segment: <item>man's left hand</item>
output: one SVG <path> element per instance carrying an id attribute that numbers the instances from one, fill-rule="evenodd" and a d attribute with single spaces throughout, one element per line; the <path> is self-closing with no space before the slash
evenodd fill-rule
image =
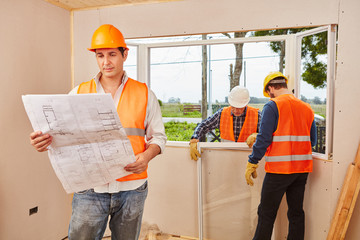
<path id="1" fill-rule="evenodd" d="M 259 133 L 254 133 L 252 134 L 247 138 L 246 142 L 250 149 L 252 147 L 256 140 L 256 138 L 258 134 Z"/>
<path id="2" fill-rule="evenodd" d="M 134 163 L 129 164 L 124 168 L 126 171 L 134 173 L 139 174 L 143 172 L 147 169 L 149 161 L 152 160 L 147 158 L 145 152 L 138 154 L 135 156 L 136 160 Z"/>

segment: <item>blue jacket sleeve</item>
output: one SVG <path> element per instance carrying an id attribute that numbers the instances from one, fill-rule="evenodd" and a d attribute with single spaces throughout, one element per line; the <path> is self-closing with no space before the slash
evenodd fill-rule
<path id="1" fill-rule="evenodd" d="M 199 139 L 204 135 L 210 131 L 214 129 L 216 129 L 220 127 L 220 119 L 223 108 L 221 108 L 215 113 L 204 120 L 196 127 L 192 136 L 191 139 L 196 138 L 194 139 Z"/>
<path id="2" fill-rule="evenodd" d="M 316 145 L 317 141 L 317 130 L 315 120 L 314 120 L 312 124 L 310 134 L 311 142 L 311 146 L 314 147 Z"/>
<path id="3" fill-rule="evenodd" d="M 262 116 L 260 124 L 260 129 L 255 143 L 253 146 L 253 150 L 251 155 L 249 155 L 249 162 L 255 164 L 257 164 L 263 157 L 268 147 L 272 142 L 272 137 L 273 133 L 277 128 L 279 113 L 278 115 L 278 110 L 276 105 L 274 101 L 269 101 L 269 102 L 265 104 L 261 114 Z"/>

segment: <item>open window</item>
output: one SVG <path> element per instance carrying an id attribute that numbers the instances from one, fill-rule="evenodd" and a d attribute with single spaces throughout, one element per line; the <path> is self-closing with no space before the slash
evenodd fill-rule
<path id="1" fill-rule="evenodd" d="M 295 83 L 295 96 L 310 104 L 315 113 L 315 121 L 317 126 L 318 136 L 318 140 L 317 145 L 313 149 L 315 153 L 318 153 L 321 158 L 332 159 L 333 118 L 334 98 L 335 61 L 336 57 L 336 25 L 331 25 L 317 28 L 295 34 L 296 45 L 295 54 L 295 69 L 294 73 Z"/>
<path id="2" fill-rule="evenodd" d="M 177 127 L 174 131 L 175 137 L 169 136 L 169 141 L 189 141 L 196 124 L 219 109 L 228 105 L 227 96 L 230 90 L 230 82 L 236 64 L 240 62 L 242 66 L 239 85 L 248 87 L 251 97 L 250 105 L 261 109 L 268 100 L 262 95 L 263 79 L 271 71 L 281 71 L 289 77 L 289 88 L 293 90 L 295 96 L 309 102 L 316 113 L 316 120 L 319 124 L 319 140 L 314 152 L 320 153 L 323 158 L 331 158 L 332 146 L 332 122 L 334 69 L 335 55 L 335 29 L 331 26 L 325 26 L 294 34 L 254 37 L 255 36 L 236 38 L 232 35 L 216 34 L 202 35 L 167 38 L 131 40 L 128 44 L 137 50 L 137 79 L 147 83 L 155 93 L 159 100 L 161 107 L 165 124 L 176 123 Z M 318 88 L 306 82 L 305 70 L 308 65 L 305 57 L 318 55 L 317 60 L 325 71 L 326 79 L 321 80 L 324 84 Z M 319 54 L 313 52 L 301 57 L 303 51 L 304 41 L 314 41 L 326 34 L 326 53 Z M 270 44 L 275 42 L 285 46 L 285 51 L 277 53 L 271 50 Z M 240 60 L 235 50 L 236 44 L 242 44 L 242 55 Z M 213 139 L 210 134 L 208 141 Z"/>

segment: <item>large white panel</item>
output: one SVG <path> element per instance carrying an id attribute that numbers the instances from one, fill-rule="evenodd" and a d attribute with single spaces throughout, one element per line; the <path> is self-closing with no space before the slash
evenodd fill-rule
<path id="1" fill-rule="evenodd" d="M 257 170 L 258 176 L 254 181 L 254 186 L 247 185 L 245 178 L 245 171 L 250 151 L 231 150 L 221 149 L 205 149 L 202 155 L 203 167 L 203 216 L 204 222 L 203 226 L 205 239 L 251 239 L 255 231 L 257 223 L 257 210 L 260 200 L 260 196 L 263 178 L 265 174 L 264 169 L 264 162 L 261 161 Z"/>
<path id="2" fill-rule="evenodd" d="M 155 224 L 163 233 L 191 236 L 198 236 L 197 199 L 197 166 L 195 161 L 191 160 L 188 147 L 167 147 L 164 153 L 158 156 L 151 161 L 149 165 L 148 174 L 149 191 L 145 206 L 143 221 L 144 225 L 151 225 Z"/>

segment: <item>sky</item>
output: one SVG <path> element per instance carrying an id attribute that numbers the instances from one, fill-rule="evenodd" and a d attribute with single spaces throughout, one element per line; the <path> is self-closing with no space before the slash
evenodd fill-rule
<path id="1" fill-rule="evenodd" d="M 171 98 L 179 98 L 182 103 L 198 103 L 201 98 L 201 66 L 202 46 L 186 46 L 184 47 L 168 47 L 151 49 L 150 56 L 151 65 L 150 72 L 150 87 L 161 101 L 166 102 Z M 245 83 L 252 97 L 263 98 L 263 81 L 265 77 L 269 72 L 278 70 L 279 66 L 279 56 L 270 49 L 269 43 L 263 42 L 258 43 L 245 43 L 243 50 L 244 63 L 242 74 L 240 78 L 240 85 L 244 87 Z M 211 69 L 209 73 L 211 90 L 211 102 L 224 102 L 230 90 L 229 75 L 229 64 L 235 62 L 235 49 L 233 44 L 208 45 L 208 70 Z M 300 94 L 311 100 L 316 96 L 323 100 L 326 96 L 326 89 L 316 90 L 308 84 L 302 81 L 301 84 Z M 136 47 L 130 47 L 129 55 L 124 67 L 130 77 L 136 78 Z M 149 41 L 157 41 L 155 38 Z M 150 40 L 142 40 L 143 43 Z"/>

